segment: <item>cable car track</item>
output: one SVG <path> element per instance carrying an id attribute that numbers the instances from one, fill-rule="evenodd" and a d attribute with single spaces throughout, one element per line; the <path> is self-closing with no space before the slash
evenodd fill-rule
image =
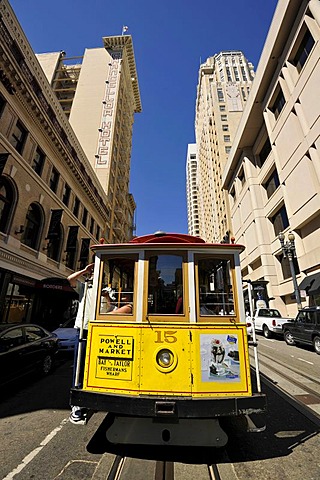
<path id="1" fill-rule="evenodd" d="M 125 470 L 126 463 L 129 457 L 116 456 L 106 479 L 107 480 L 128 480 L 132 478 L 142 478 L 141 474 L 143 467 L 143 463 L 141 466 L 141 460 L 136 460 L 137 464 L 135 467 L 135 460 L 130 458 L 131 463 L 128 469 Z M 170 461 L 155 461 L 154 473 L 152 477 L 144 476 L 145 480 L 182 480 L 187 474 L 189 465 L 185 464 L 182 466 L 186 469 L 183 475 L 181 471 L 175 476 L 175 463 Z M 204 475 L 204 465 L 198 465 L 199 469 L 199 475 L 197 475 L 198 480 L 222 480 L 216 464 L 207 465 L 207 471 Z M 138 468 L 141 476 L 135 476 L 139 473 L 135 470 Z M 198 468 L 194 464 L 192 468 Z"/>
<path id="2" fill-rule="evenodd" d="M 275 360 L 267 355 L 259 353 L 259 364 L 264 366 L 275 373 L 279 374 L 283 378 L 289 381 L 294 385 L 319 398 L 319 404 L 320 402 L 320 394 L 316 391 L 305 384 L 295 379 L 291 376 L 285 373 L 279 368 L 272 366 L 261 358 L 262 356 L 270 360 Z M 305 374 L 300 372 L 296 369 L 291 367 L 286 364 L 277 361 L 277 366 L 284 367 L 288 370 L 299 375 L 304 378 L 311 381 L 315 384 L 320 386 L 320 382 L 313 378 Z"/>
<path id="3" fill-rule="evenodd" d="M 291 367 L 284 363 L 279 361 L 275 362 L 278 367 L 270 364 L 270 359 L 274 363 L 274 358 L 260 352 L 259 353 L 259 365 L 266 368 L 291 384 L 291 385 L 299 388 L 307 394 L 311 395 L 314 403 L 320 403 L 320 394 L 317 390 L 294 378 L 282 370 L 282 366 L 288 371 L 299 375 L 305 379 L 310 381 L 320 387 L 320 382 L 295 368 Z M 272 385 L 279 391 L 284 392 L 287 398 L 291 398 L 293 402 L 303 408 L 303 413 L 310 418 L 310 414 L 315 423 L 319 424 L 320 418 L 319 414 L 309 407 L 309 406 L 306 402 L 302 401 L 302 395 L 298 395 L 289 392 L 280 386 L 278 382 L 269 377 L 268 374 L 263 372 L 260 367 L 260 373 L 262 378 L 265 377 L 270 385 Z M 261 357 L 269 360 L 268 362 Z M 250 357 L 253 357 L 250 352 Z"/>

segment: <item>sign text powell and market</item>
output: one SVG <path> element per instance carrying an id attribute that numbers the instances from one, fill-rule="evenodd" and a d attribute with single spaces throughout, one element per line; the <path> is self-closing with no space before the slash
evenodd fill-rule
<path id="1" fill-rule="evenodd" d="M 122 380 L 132 380 L 133 350 L 134 343 L 133 338 L 128 336 L 112 335 L 100 335 L 99 342 L 99 349 L 96 361 L 96 378 L 110 378 Z"/>

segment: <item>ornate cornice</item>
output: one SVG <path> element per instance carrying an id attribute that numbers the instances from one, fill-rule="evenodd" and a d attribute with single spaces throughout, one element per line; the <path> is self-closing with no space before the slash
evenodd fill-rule
<path id="1" fill-rule="evenodd" d="M 6 269 L 10 268 L 14 271 L 18 273 L 22 271 L 24 275 L 32 275 L 36 279 L 40 279 L 52 276 L 57 276 L 57 268 L 51 268 L 50 269 L 48 265 L 44 265 L 40 263 L 33 258 L 29 259 L 24 256 L 17 255 L 17 252 L 11 252 L 0 247 L 0 264 L 3 260 Z M 60 276 L 65 278 L 65 272 Z"/>

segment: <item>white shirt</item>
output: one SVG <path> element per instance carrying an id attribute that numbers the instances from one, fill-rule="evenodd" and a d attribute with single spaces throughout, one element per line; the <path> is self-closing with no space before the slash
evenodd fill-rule
<path id="1" fill-rule="evenodd" d="M 90 310 L 91 312 L 92 300 L 92 285 L 89 281 L 86 289 L 85 288 L 85 283 L 80 282 L 79 305 L 75 322 L 74 328 L 79 328 L 80 330 L 83 321 L 83 329 L 88 330 L 89 314 Z M 86 298 L 84 297 L 85 289 L 87 293 Z M 85 313 L 84 310 L 84 305 L 85 307 Z"/>

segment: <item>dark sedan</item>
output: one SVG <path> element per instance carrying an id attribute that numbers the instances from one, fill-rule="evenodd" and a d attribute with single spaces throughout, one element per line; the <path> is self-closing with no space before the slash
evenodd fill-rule
<path id="1" fill-rule="evenodd" d="M 320 356 L 320 309 L 319 305 L 314 307 L 305 307 L 298 312 L 297 316 L 293 322 L 283 324 L 283 330 L 284 338 L 287 344 L 290 345 L 300 344 L 313 346 L 316 353 Z"/>
<path id="2" fill-rule="evenodd" d="M 47 375 L 52 369 L 55 356 L 58 350 L 58 337 L 40 326 L 33 324 L 0 324 L 0 384 L 4 384 L 17 379 L 33 371 L 36 371 L 43 375 Z"/>

